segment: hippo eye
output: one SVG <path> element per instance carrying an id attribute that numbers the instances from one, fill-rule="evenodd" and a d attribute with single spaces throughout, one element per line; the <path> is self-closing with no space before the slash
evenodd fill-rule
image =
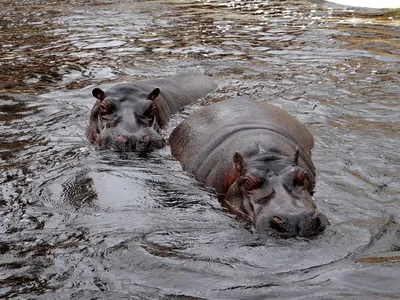
<path id="1" fill-rule="evenodd" d="M 145 116 L 142 116 L 136 113 L 135 112 L 135 117 L 137 122 L 142 125 L 149 126 L 152 122 L 153 118 Z"/>
<path id="2" fill-rule="evenodd" d="M 113 104 L 106 100 L 103 100 L 100 104 L 100 113 L 103 115 L 110 114 L 113 110 L 114 107 Z"/>
<path id="3" fill-rule="evenodd" d="M 143 114 L 143 116 L 147 117 L 148 118 L 153 118 L 155 114 L 156 110 L 156 106 L 153 101 Z"/>
<path id="4" fill-rule="evenodd" d="M 115 119 L 109 121 L 110 120 L 106 120 L 109 122 L 106 123 L 106 128 L 114 128 L 121 122 L 122 118 L 123 117 L 119 117 Z"/>
<path id="5" fill-rule="evenodd" d="M 248 191 L 255 189 L 257 187 L 257 183 L 250 178 L 247 177 L 243 179 L 243 184 L 244 188 Z"/>

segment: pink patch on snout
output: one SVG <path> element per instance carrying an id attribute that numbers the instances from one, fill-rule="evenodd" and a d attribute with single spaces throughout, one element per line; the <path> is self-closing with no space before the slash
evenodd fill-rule
<path id="1" fill-rule="evenodd" d="M 149 140 L 149 136 L 148 135 L 144 135 L 143 137 L 143 141 L 145 141 L 145 142 Z"/>
<path id="2" fill-rule="evenodd" d="M 281 224 L 283 222 L 280 218 L 275 216 L 274 218 L 273 216 L 273 221 L 277 224 Z"/>
<path id="3" fill-rule="evenodd" d="M 119 137 L 120 142 L 125 143 L 127 142 L 127 138 L 121 135 Z"/>

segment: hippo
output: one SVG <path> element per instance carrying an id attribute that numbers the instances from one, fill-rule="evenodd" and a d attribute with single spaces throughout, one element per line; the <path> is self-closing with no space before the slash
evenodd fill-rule
<path id="1" fill-rule="evenodd" d="M 316 173 L 311 157 L 314 140 L 313 136 L 305 126 L 287 112 L 275 106 L 243 97 L 218 102 L 204 107 L 191 115 L 174 129 L 169 138 L 172 155 L 180 162 L 183 169 L 193 175 L 195 179 L 206 187 L 211 187 L 217 194 L 223 208 L 240 220 L 249 221 L 253 230 L 259 233 L 286 238 L 293 237 L 311 237 L 320 234 L 329 224 L 327 217 L 316 209 L 316 205 L 313 197 Z"/>
<path id="2" fill-rule="evenodd" d="M 118 151 L 127 151 L 146 152 L 164 147 L 166 143 L 160 132 L 160 128 L 167 123 L 171 116 L 184 106 L 206 96 L 217 88 L 217 84 L 208 76 L 192 74 L 182 74 L 164 78 L 143 80 L 132 83 L 124 83 L 116 84 L 105 92 L 98 87 L 93 89 L 92 94 L 97 100 L 91 112 L 89 124 L 86 131 L 86 135 L 89 141 L 98 145 L 103 148 L 108 148 Z"/>

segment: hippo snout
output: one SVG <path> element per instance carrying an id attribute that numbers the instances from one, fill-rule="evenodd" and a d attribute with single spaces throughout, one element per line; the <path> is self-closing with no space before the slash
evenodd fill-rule
<path id="1" fill-rule="evenodd" d="M 329 224 L 327 217 L 323 213 L 313 210 L 308 210 L 295 214 L 290 214 L 278 213 L 272 214 L 264 218 L 262 222 L 256 227 L 264 227 L 264 230 L 268 231 L 268 232 L 281 237 L 293 237 L 297 236 L 306 237 L 310 237 L 315 236 L 323 232 Z M 258 228 L 261 230 L 263 228 Z"/>
<path id="2" fill-rule="evenodd" d="M 146 152 L 158 149 L 164 148 L 167 144 L 166 140 L 161 136 L 157 134 L 154 135 L 148 134 L 130 135 L 124 134 L 117 135 L 108 136 L 102 139 L 100 145 L 101 146 L 114 149 L 115 151 L 126 152 L 134 151 L 139 152 Z"/>
<path id="3" fill-rule="evenodd" d="M 159 136 L 152 136 L 144 134 L 137 137 L 135 136 L 130 136 L 120 135 L 118 138 L 119 142 L 118 143 L 119 145 L 118 150 L 127 151 L 131 151 L 144 152 L 162 148 L 167 145 L 166 141 L 163 137 Z"/>

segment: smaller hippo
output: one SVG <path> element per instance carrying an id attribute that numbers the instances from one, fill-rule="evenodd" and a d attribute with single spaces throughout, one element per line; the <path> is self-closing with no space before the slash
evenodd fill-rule
<path id="1" fill-rule="evenodd" d="M 194 113 L 176 127 L 170 137 L 171 154 L 179 160 L 184 170 L 194 175 L 197 181 L 215 189 L 224 207 L 239 218 L 250 222 L 258 232 L 285 237 L 301 236 L 306 237 L 314 236 L 324 231 L 329 222 L 326 216 L 317 210 L 313 197 L 315 184 L 315 169 L 311 159 L 311 153 L 314 143 L 313 136 L 304 125 L 282 109 L 266 103 L 254 101 L 248 98 L 236 98 L 215 103 L 207 106 Z"/>
<path id="2" fill-rule="evenodd" d="M 118 151 L 132 151 L 145 152 L 162 148 L 166 145 L 166 140 L 160 135 L 160 128 L 167 123 L 171 116 L 184 106 L 206 96 L 217 88 L 217 84 L 207 76 L 191 74 L 182 74 L 166 78 L 143 80 L 132 83 L 126 83 L 116 84 L 105 92 L 99 88 L 93 89 L 92 94 L 97 100 L 91 112 L 89 124 L 86 131 L 86 135 L 90 142 L 94 143 L 104 148 L 108 148 Z"/>

